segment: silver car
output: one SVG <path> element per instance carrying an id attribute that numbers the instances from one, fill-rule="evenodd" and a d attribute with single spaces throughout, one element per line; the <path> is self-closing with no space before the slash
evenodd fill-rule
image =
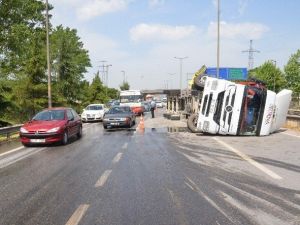
<path id="1" fill-rule="evenodd" d="M 123 127 L 129 128 L 136 124 L 136 119 L 135 114 L 134 114 L 129 106 L 113 106 L 109 111 L 105 113 L 103 120 L 103 125 L 104 129 L 110 128 Z"/>

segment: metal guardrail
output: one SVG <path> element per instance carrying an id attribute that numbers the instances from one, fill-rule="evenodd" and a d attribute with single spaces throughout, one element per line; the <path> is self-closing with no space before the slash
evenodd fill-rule
<path id="1" fill-rule="evenodd" d="M 0 136 L 3 136 L 7 138 L 5 139 L 9 139 L 11 135 L 17 133 L 23 124 L 18 124 L 20 125 L 16 125 L 7 127 L 0 128 Z"/>

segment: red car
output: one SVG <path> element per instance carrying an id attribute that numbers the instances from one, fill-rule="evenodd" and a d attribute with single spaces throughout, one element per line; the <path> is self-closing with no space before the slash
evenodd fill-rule
<path id="1" fill-rule="evenodd" d="M 79 116 L 73 109 L 69 108 L 52 108 L 46 109 L 38 113 L 34 116 L 32 120 L 24 124 L 20 129 L 20 135 L 21 141 L 24 146 L 28 146 L 34 144 L 48 144 L 56 142 L 60 142 L 65 145 L 68 141 L 71 136 L 77 136 L 79 139 L 82 135 L 82 124 L 81 120 Z"/>

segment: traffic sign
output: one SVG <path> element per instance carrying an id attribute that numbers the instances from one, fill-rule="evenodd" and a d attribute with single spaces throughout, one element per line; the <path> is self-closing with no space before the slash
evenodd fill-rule
<path id="1" fill-rule="evenodd" d="M 247 68 L 225 68 L 221 67 L 223 68 L 219 68 L 219 77 L 220 79 L 231 80 L 247 80 L 248 76 L 248 73 Z M 215 67 L 208 67 L 205 72 L 206 75 L 213 77 L 217 77 L 217 68 Z"/>

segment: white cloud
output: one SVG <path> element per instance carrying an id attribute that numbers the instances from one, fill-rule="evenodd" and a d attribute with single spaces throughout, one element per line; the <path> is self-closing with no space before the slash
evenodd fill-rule
<path id="1" fill-rule="evenodd" d="M 126 9 L 127 5 L 128 5 L 129 1 L 123 0 L 92 0 L 94 1 L 89 1 L 86 3 L 81 7 L 77 9 L 77 15 L 79 19 L 84 20 L 88 20 L 94 17 L 96 17 L 104 14 L 109 13 L 120 11 Z"/>
<path id="2" fill-rule="evenodd" d="M 239 23 L 233 24 L 235 23 L 229 23 L 222 21 L 220 24 L 220 32 L 221 38 L 228 38 L 232 39 L 237 38 L 241 38 L 239 37 L 250 39 L 260 39 L 263 35 L 265 33 L 269 31 L 268 27 L 262 24 L 256 23 Z M 208 31 L 208 35 L 212 37 L 216 37 L 217 31 L 217 25 L 214 21 L 209 24 Z"/>
<path id="3" fill-rule="evenodd" d="M 178 40 L 186 38 L 190 36 L 196 31 L 196 27 L 192 25 L 186 26 L 173 26 L 157 24 L 148 24 L 142 23 L 130 29 L 130 36 L 133 41 L 143 41 L 164 40 Z"/>
<path id="4" fill-rule="evenodd" d="M 66 6 L 73 12 L 75 8 L 76 16 L 81 20 L 88 20 L 101 15 L 109 13 L 113 13 L 119 11 L 125 10 L 127 7 L 133 0 L 84 0 L 86 1 L 78 0 L 52 0 L 51 3 L 55 6 Z"/>
<path id="5" fill-rule="evenodd" d="M 155 7 L 163 5 L 165 2 L 165 0 L 149 0 L 149 6 L 151 7 Z"/>

